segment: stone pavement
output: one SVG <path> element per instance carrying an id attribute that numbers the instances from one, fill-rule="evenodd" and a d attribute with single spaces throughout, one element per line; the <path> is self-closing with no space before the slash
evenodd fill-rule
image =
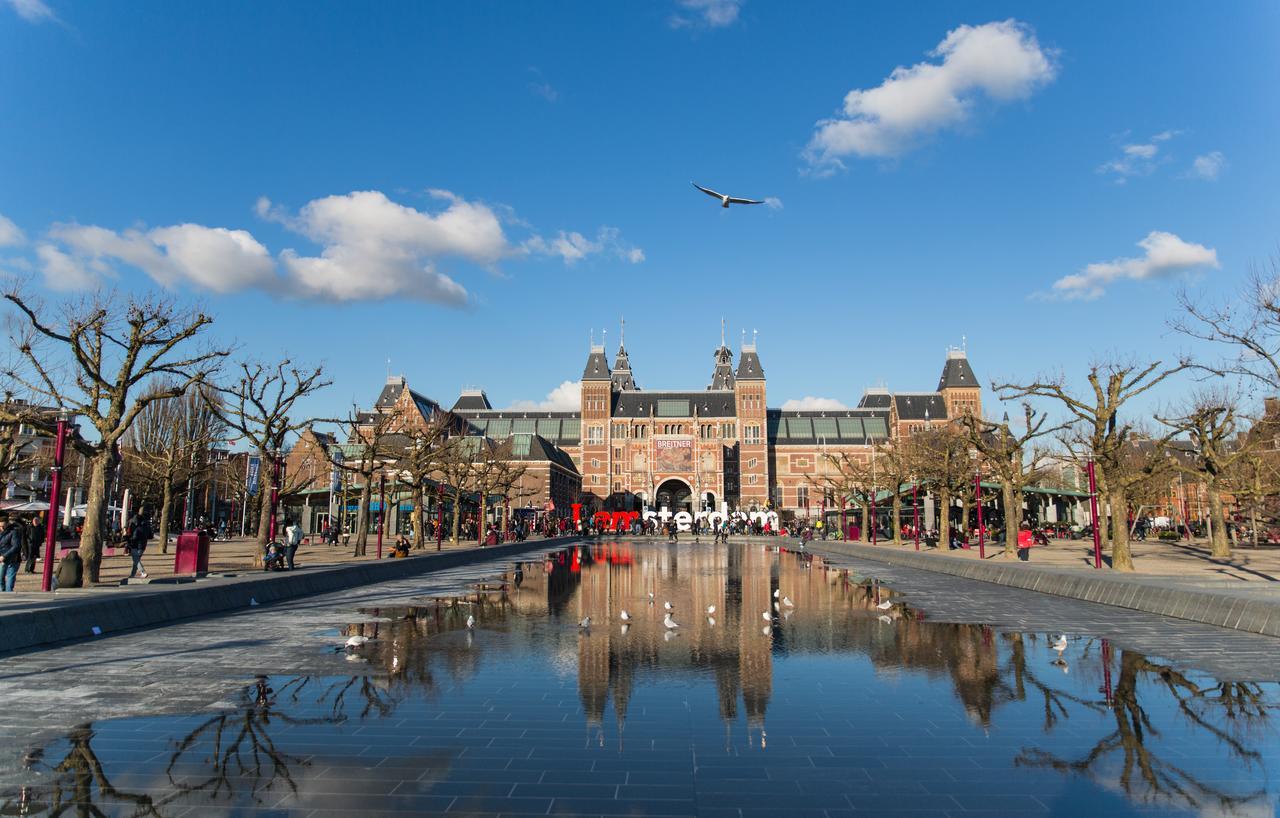
<path id="1" fill-rule="evenodd" d="M 260 553 L 260 547 L 251 536 L 211 542 L 210 573 L 247 570 L 254 567 Z M 296 565 L 309 567 L 337 565 L 376 559 L 376 538 L 372 534 L 368 540 L 365 557 L 353 556 L 353 544 L 329 545 L 308 541 L 300 547 L 296 557 Z M 175 558 L 173 542 L 169 544 L 168 553 L 164 553 L 158 540 L 152 540 L 145 554 L 142 565 L 149 574 L 149 581 L 162 582 L 172 578 Z M 127 553 L 121 551 L 103 556 L 98 586 L 117 586 L 127 578 L 132 567 L 132 560 Z M 42 563 L 37 561 L 34 574 L 19 571 L 16 589 L 19 592 L 30 591 L 39 592 Z M 469 549 L 478 547 L 474 541 L 466 540 L 455 544 L 446 539 L 442 544 L 442 550 Z M 435 552 L 436 542 L 432 539 L 424 551 L 412 550 L 411 554 Z M 384 557 L 390 554 L 394 538 L 384 538 Z M 136 580 L 141 584 L 148 580 Z"/>

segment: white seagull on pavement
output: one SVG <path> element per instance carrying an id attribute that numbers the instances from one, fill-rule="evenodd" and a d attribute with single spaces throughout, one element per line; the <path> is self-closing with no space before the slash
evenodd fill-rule
<path id="1" fill-rule="evenodd" d="M 702 187 L 696 183 L 692 183 L 694 187 L 710 196 L 719 199 L 723 208 L 727 208 L 732 204 L 761 204 L 766 202 L 763 200 L 755 200 L 730 196 Z"/>

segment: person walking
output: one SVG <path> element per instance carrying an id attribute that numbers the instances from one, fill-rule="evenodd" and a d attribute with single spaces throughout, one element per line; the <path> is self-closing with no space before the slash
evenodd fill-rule
<path id="1" fill-rule="evenodd" d="M 289 570 L 295 569 L 295 555 L 302 541 L 302 531 L 301 527 L 295 519 L 285 530 L 286 560 Z"/>
<path id="2" fill-rule="evenodd" d="M 11 592 L 15 590 L 16 578 L 24 546 L 22 527 L 10 521 L 7 516 L 0 517 L 0 592 Z"/>
<path id="3" fill-rule="evenodd" d="M 1028 522 L 1024 521 L 1021 525 L 1017 535 L 1017 552 L 1019 560 L 1024 561 L 1029 561 L 1030 550 L 1034 545 L 1034 537 Z"/>
<path id="4" fill-rule="evenodd" d="M 129 522 L 128 529 L 126 533 L 128 550 L 132 559 L 132 566 L 129 578 L 147 578 L 148 574 L 142 564 L 142 558 L 152 533 L 151 527 L 144 508 L 140 510 Z"/>

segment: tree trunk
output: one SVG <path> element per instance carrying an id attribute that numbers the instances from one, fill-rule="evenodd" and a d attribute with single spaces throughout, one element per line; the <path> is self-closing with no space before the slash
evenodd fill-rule
<path id="1" fill-rule="evenodd" d="M 359 507 L 357 513 L 355 540 L 353 556 L 365 556 L 367 552 L 368 524 L 368 518 L 372 495 L 372 482 L 370 476 L 363 474 L 364 480 L 360 493 Z"/>
<path id="2" fill-rule="evenodd" d="M 1003 555 L 1008 558 L 1017 558 L 1017 542 L 1021 521 L 1021 493 L 1014 488 L 1013 481 L 1002 477 L 1002 502 L 1004 506 L 1004 514 L 1005 542 Z"/>
<path id="3" fill-rule="evenodd" d="M 172 482 L 166 478 L 162 488 L 161 509 L 158 536 L 160 541 L 162 554 L 168 554 L 168 538 L 171 519 L 173 500 L 173 491 Z"/>
<path id="4" fill-rule="evenodd" d="M 260 479 L 257 491 L 258 518 L 257 531 L 257 538 L 259 546 L 264 546 L 268 543 L 270 536 L 270 487 L 262 484 L 266 482 Z"/>
<path id="5" fill-rule="evenodd" d="M 895 491 L 892 501 L 892 531 L 893 543 L 897 545 L 901 544 L 901 496 L 899 492 Z"/>
<path id="6" fill-rule="evenodd" d="M 1109 497 L 1111 510 L 1112 556 L 1112 566 L 1113 570 L 1134 571 L 1134 564 L 1129 545 L 1127 518 L 1127 492 L 1122 488 L 1112 488 Z"/>
<path id="7" fill-rule="evenodd" d="M 870 517 L 870 507 L 869 503 L 859 503 L 860 516 L 860 534 L 859 538 L 862 543 L 870 543 L 870 527 L 869 523 Z"/>
<path id="8" fill-rule="evenodd" d="M 454 493 L 454 504 L 451 529 L 451 542 L 456 545 L 459 541 L 459 536 L 461 512 L 461 508 L 462 488 L 456 487 Z"/>
<path id="9" fill-rule="evenodd" d="M 1215 558 L 1228 559 L 1232 556 L 1231 546 L 1227 534 L 1225 517 L 1221 495 L 1212 482 L 1207 488 L 1209 512 L 1212 533 L 1211 555 Z"/>
<path id="10" fill-rule="evenodd" d="M 98 582 L 102 555 L 104 515 L 106 510 L 107 476 L 108 466 L 111 455 L 111 446 L 106 446 L 90 460 L 90 483 L 86 500 L 86 510 L 82 532 L 78 549 L 89 582 Z"/>
<path id="11" fill-rule="evenodd" d="M 970 534 L 970 502 L 968 496 L 961 496 L 961 519 L 960 524 L 962 537 L 965 543 L 968 543 Z"/>
<path id="12" fill-rule="evenodd" d="M 424 509 L 423 510 L 424 494 L 421 481 L 415 480 L 412 495 L 413 510 L 412 515 L 412 525 L 415 549 L 421 550 L 425 548 Z"/>
<path id="13" fill-rule="evenodd" d="M 941 488 L 937 493 L 939 523 L 938 527 L 939 537 L 937 547 L 944 550 L 949 549 L 950 521 L 949 517 L 951 498 L 950 492 Z"/>

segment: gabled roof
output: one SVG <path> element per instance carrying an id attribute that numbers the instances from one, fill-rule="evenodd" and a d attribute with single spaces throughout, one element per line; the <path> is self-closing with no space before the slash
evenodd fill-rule
<path id="1" fill-rule="evenodd" d="M 612 388 L 616 390 L 630 391 L 638 389 L 633 377 L 628 355 L 624 346 L 620 345 L 617 353 L 612 371 Z"/>
<path id="2" fill-rule="evenodd" d="M 585 366 L 582 380 L 587 381 L 598 381 L 603 380 L 607 381 L 611 379 L 611 371 L 602 346 L 593 346 Z"/>
<path id="3" fill-rule="evenodd" d="M 897 393 L 892 396 L 897 410 L 899 420 L 947 420 L 946 404 L 940 393 Z"/>
<path id="4" fill-rule="evenodd" d="M 493 408 L 488 399 L 486 393 L 482 390 L 464 390 L 453 406 L 452 411 L 471 410 L 489 410 Z"/>
<path id="5" fill-rule="evenodd" d="M 881 389 L 867 389 L 860 400 L 858 406 L 860 408 L 869 408 L 886 409 L 890 408 L 893 402 L 892 396 L 887 390 Z"/>
<path id="6" fill-rule="evenodd" d="M 885 440 L 889 435 L 889 412 L 876 409 L 854 409 L 834 411 L 808 410 L 796 411 L 769 409 L 766 414 L 769 445 L 864 445 Z"/>
<path id="7" fill-rule="evenodd" d="M 734 391 L 723 390 L 719 391 L 681 392 L 670 391 L 656 392 L 620 392 L 614 394 L 612 416 L 619 418 L 681 418 L 701 417 L 712 418 L 736 416 L 736 401 Z"/>
<path id="8" fill-rule="evenodd" d="M 402 392 L 407 386 L 407 380 L 402 376 L 389 376 L 386 382 L 374 404 L 374 409 L 383 409 L 391 407 L 399 398 Z"/>
<path id="9" fill-rule="evenodd" d="M 757 353 L 755 345 L 743 345 L 738 367 L 736 373 L 736 380 L 763 380 L 765 377 L 763 368 Z"/>
<path id="10" fill-rule="evenodd" d="M 949 350 L 947 359 L 938 384 L 938 391 L 949 388 L 980 388 L 981 384 L 978 381 L 969 363 L 965 352 L 958 350 Z"/>
<path id="11" fill-rule="evenodd" d="M 511 455 L 513 460 L 528 462 L 544 461 L 556 464 L 572 472 L 577 473 L 577 469 L 570 455 L 562 449 L 537 434 L 521 434 L 511 435 Z"/>
<path id="12" fill-rule="evenodd" d="M 733 390 L 735 383 L 733 368 L 733 356 L 731 350 L 726 346 L 722 344 L 714 353 L 716 363 L 708 390 Z"/>

